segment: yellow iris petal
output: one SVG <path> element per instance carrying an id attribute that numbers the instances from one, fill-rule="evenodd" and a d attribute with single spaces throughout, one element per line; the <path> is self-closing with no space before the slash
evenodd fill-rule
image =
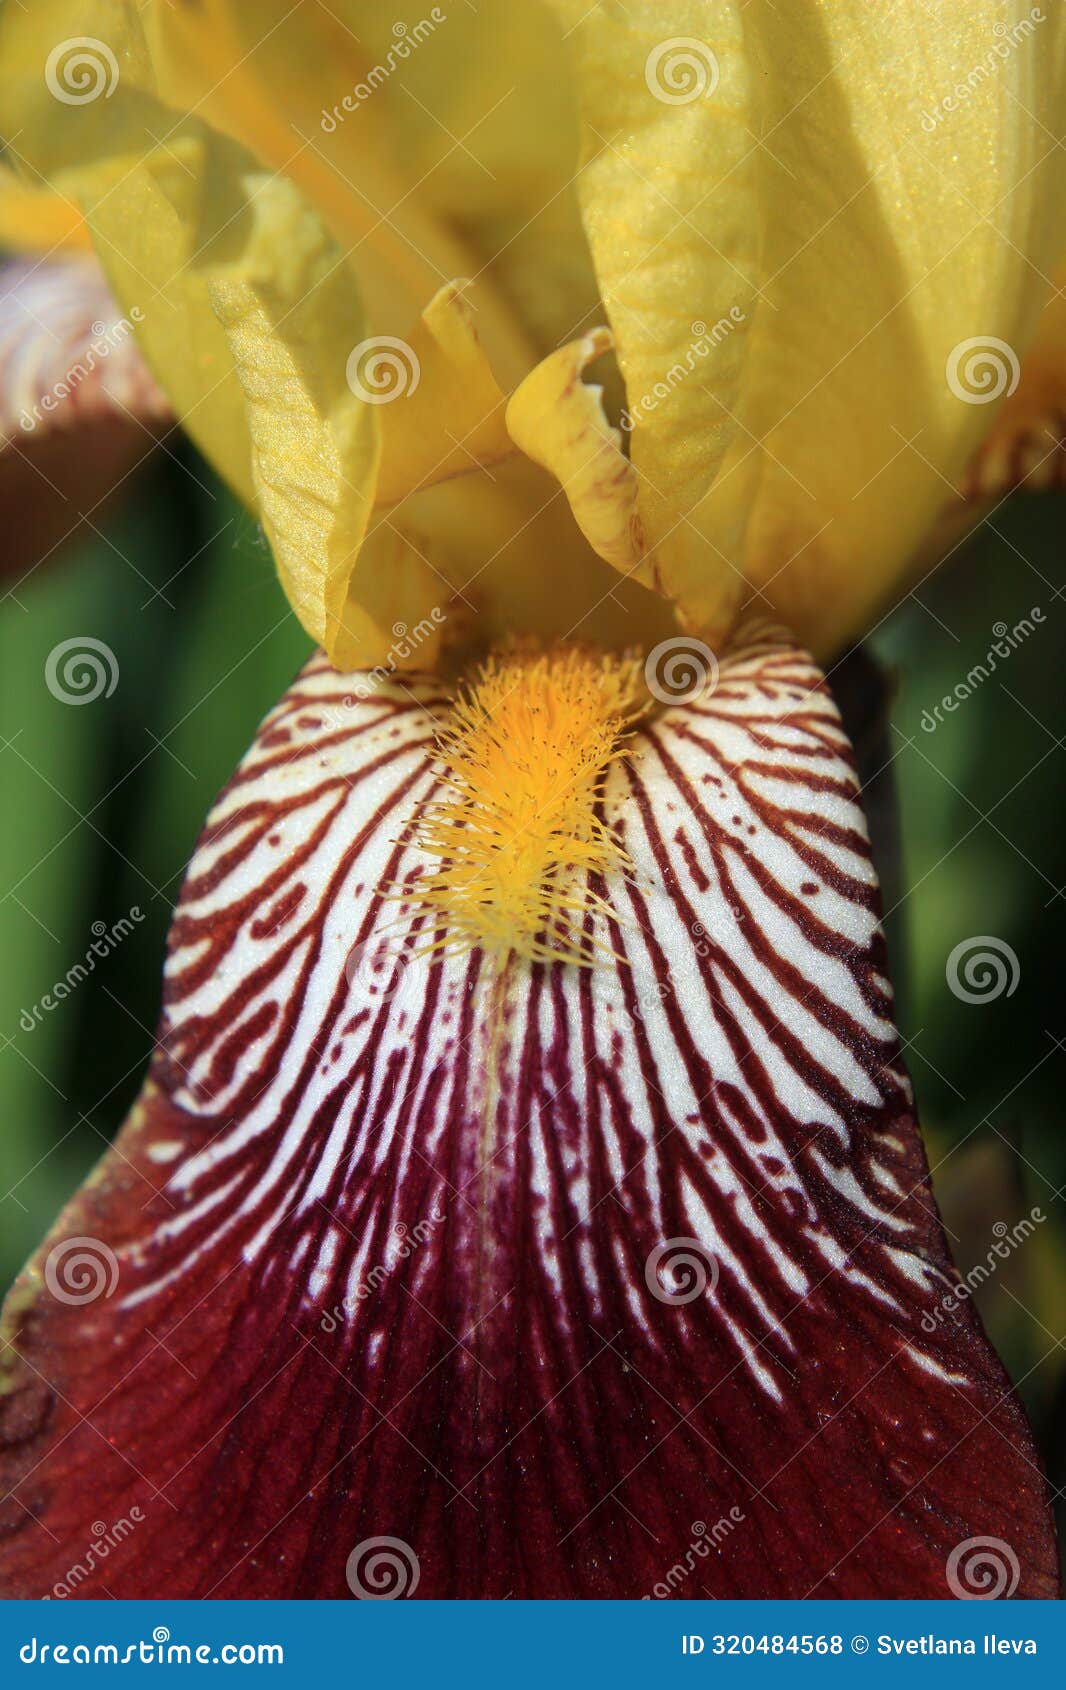
<path id="1" fill-rule="evenodd" d="M 24 184 L 8 169 L 0 166 L 0 247 L 19 252 L 39 252 L 48 256 L 70 250 L 86 250 L 92 246 L 79 206 L 71 199 L 46 187 L 37 188 Z"/>
<path id="2" fill-rule="evenodd" d="M 512 437 L 527 455 L 559 478 L 581 531 L 597 554 L 623 573 L 641 578 L 644 566 L 643 539 L 638 513 L 638 481 L 634 470 L 621 452 L 621 433 L 608 423 L 602 404 L 602 389 L 582 382 L 584 368 L 611 348 L 611 335 L 602 328 L 548 356 L 523 382 L 508 405 L 507 423 Z"/>
<path id="3" fill-rule="evenodd" d="M 646 588 L 661 591 L 703 635 L 724 638 L 745 601 L 762 598 L 823 653 L 860 630 L 915 558 L 994 415 L 964 386 L 969 353 L 980 341 L 1005 359 L 1008 383 L 1049 293 L 1066 15 L 1037 9 L 1009 24 L 997 0 L 904 0 L 884 9 L 844 0 L 699 0 L 494 0 L 460 10 L 355 0 L 292 7 L 287 0 L 39 0 L 0 12 L 0 98 L 5 132 L 16 134 L 30 187 L 44 180 L 79 199 L 119 299 L 141 309 L 140 342 L 184 421 L 234 485 L 260 506 L 286 587 L 308 630 L 351 664 L 388 650 L 392 627 L 449 596 L 487 632 L 526 628 L 616 640 L 625 621 L 661 626 Z M 606 306 L 625 392 L 581 386 Z M 95 41 L 99 90 L 71 78 L 62 50 Z M 392 358 L 404 388 L 397 397 L 377 387 Z M 628 462 L 615 422 L 624 402 Z"/>
<path id="4" fill-rule="evenodd" d="M 210 305 L 205 277 L 197 267 L 196 207 L 206 191 L 209 139 L 201 124 L 178 125 L 173 112 L 160 101 L 136 6 L 125 0 L 38 0 L 33 8 L 5 6 L 0 14 L 0 111 L 4 130 L 17 137 L 7 155 L 32 187 L 44 182 L 79 205 L 115 296 L 129 312 L 136 305 L 137 338 L 147 361 L 188 431 L 241 496 L 251 501 L 250 446 L 242 396 L 224 334 Z M 168 177 L 181 178 L 181 193 L 172 190 Z"/>
<path id="5" fill-rule="evenodd" d="M 951 366 L 963 342 L 989 336 L 1020 356 L 1047 291 L 1049 211 L 1062 176 L 1061 87 L 1066 18 L 1058 8 L 1008 30 L 997 0 L 870 6 L 857 0 L 798 0 L 786 10 L 768 0 L 634 0 L 623 9 L 595 0 L 557 0 L 578 64 L 585 126 L 581 202 L 625 377 L 644 524 L 664 584 L 691 621 L 710 629 L 729 621 L 740 594 L 759 592 L 823 652 L 858 630 L 895 584 L 990 418 L 960 394 Z"/>

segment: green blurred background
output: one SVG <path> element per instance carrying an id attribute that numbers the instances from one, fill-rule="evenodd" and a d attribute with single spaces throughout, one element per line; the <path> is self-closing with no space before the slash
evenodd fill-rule
<path id="1" fill-rule="evenodd" d="M 168 915 L 209 803 L 310 648 L 279 592 L 262 535 L 186 444 L 154 456 L 101 536 L 74 545 L 14 589 L 0 611 L 0 813 L 3 817 L 0 876 L 0 1276 L 7 1283 L 113 1134 L 136 1093 L 151 1048 Z M 987 1325 L 1029 1408 L 1057 1487 L 1066 1482 L 1060 1429 L 1066 1421 L 1066 1252 L 1061 977 L 1066 810 L 1061 732 L 1066 494 L 1014 497 L 876 630 L 871 643 L 895 687 L 890 742 L 902 827 L 901 872 L 906 893 L 889 915 L 900 1015 L 938 1194 L 961 1272 L 984 1260 L 1000 1232 L 1037 1208 L 1045 1218 L 976 1295 Z M 75 708 L 51 696 L 44 675 L 50 650 L 78 633 L 106 642 L 116 656 L 120 680 L 112 695 Z M 1013 994 L 968 1004 L 949 991 L 944 970 L 954 946 L 984 934 L 1013 949 L 1021 972 Z M 987 654 L 997 622 L 1012 627 L 1037 606 L 1045 616 L 1025 642 L 932 733 L 922 717 Z M 90 948 L 94 922 L 110 926 L 137 908 L 145 917 L 59 1007 L 27 1031 L 21 1018 Z"/>

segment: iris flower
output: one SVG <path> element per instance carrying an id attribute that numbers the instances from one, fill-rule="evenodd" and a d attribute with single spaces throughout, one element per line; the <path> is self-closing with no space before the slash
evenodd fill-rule
<path id="1" fill-rule="evenodd" d="M 42 247 L 80 220 L 153 377 L 154 430 L 171 409 L 263 525 L 292 608 L 319 649 L 269 715 L 205 824 L 171 928 L 158 1047 L 128 1124 L 19 1279 L 6 1308 L 0 1568 L 10 1595 L 59 1594 L 102 1523 L 125 1522 L 77 1583 L 80 1596 L 858 1597 L 1052 1593 L 1056 1564 L 1044 1482 L 1024 1415 L 970 1305 L 957 1300 L 895 1027 L 876 882 L 851 750 L 822 672 L 975 517 L 978 497 L 1057 473 L 1063 31 L 1060 8 L 1010 16 L 999 0 L 833 0 L 483 0 L 470 7 L 217 0 L 41 0 L 3 7 L 0 112 L 12 172 L 4 227 L 32 229 L 17 197 L 53 208 Z"/>

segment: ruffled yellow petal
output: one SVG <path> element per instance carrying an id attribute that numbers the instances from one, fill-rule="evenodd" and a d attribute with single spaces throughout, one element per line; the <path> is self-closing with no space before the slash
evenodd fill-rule
<path id="1" fill-rule="evenodd" d="M 358 32 L 330 8 L 292 5 L 289 0 L 261 0 L 253 10 L 235 0 L 201 0 L 194 6 L 152 0 L 144 7 L 144 22 L 160 92 L 177 110 L 194 111 L 248 148 L 261 162 L 287 174 L 321 213 L 359 275 L 371 320 L 378 331 L 401 330 L 417 319 L 432 295 L 452 277 L 479 270 L 458 232 L 432 216 L 414 182 L 405 180 L 393 163 L 394 137 L 370 102 L 328 152 L 322 122 L 322 92 L 328 78 L 341 71 L 355 82 L 367 63 Z M 484 283 L 479 289 L 480 330 L 494 363 L 511 379 L 527 366 L 531 349 L 516 321 Z"/>
<path id="2" fill-rule="evenodd" d="M 379 504 L 393 504 L 414 490 L 498 462 L 514 450 L 505 419 L 505 401 L 479 341 L 472 309 L 463 292 L 464 283 L 454 282 L 435 293 L 407 340 L 369 336 L 360 356 L 349 356 L 349 378 L 369 403 L 381 403 L 382 455 L 375 496 Z"/>
<path id="3" fill-rule="evenodd" d="M 690 620 L 710 629 L 729 619 L 740 592 L 759 592 L 823 652 L 858 630 L 891 591 L 988 423 L 988 412 L 962 398 L 950 372 L 960 344 L 990 336 L 1021 354 L 1047 293 L 1050 217 L 1066 156 L 1061 147 L 1064 13 L 1057 7 L 1009 28 L 997 0 L 907 0 L 879 8 L 854 0 L 797 0 L 784 11 L 770 0 L 629 0 L 624 10 L 601 0 L 556 0 L 578 63 L 584 130 L 580 199 L 626 382 L 643 521 L 664 584 Z"/>
<path id="4" fill-rule="evenodd" d="M 637 475 L 622 452 L 622 434 L 610 425 L 604 413 L 601 388 L 582 382 L 583 370 L 612 347 L 609 331 L 601 328 L 547 357 L 522 383 L 507 406 L 507 427 L 522 452 L 559 478 L 580 529 L 597 554 L 621 572 L 641 578 L 644 550 L 639 516 Z"/>
<path id="5" fill-rule="evenodd" d="M 365 335 L 365 320 L 340 250 L 294 186 L 284 177 L 264 174 L 248 183 L 254 229 L 233 266 L 223 265 L 209 284 L 210 299 L 225 331 L 245 398 L 258 507 L 286 593 L 306 630 L 329 651 L 333 649 L 350 578 L 372 506 L 380 443 L 376 411 L 353 391 L 340 348 L 357 346 Z"/>
<path id="6" fill-rule="evenodd" d="M 146 359 L 188 431 L 243 498 L 251 500 L 250 447 L 242 397 L 225 337 L 208 300 L 206 279 L 196 266 L 197 208 L 208 187 L 209 136 L 200 123 L 176 124 L 174 113 L 159 100 L 136 5 L 119 0 L 37 0 L 32 8 L 5 6 L 0 13 L 0 128 L 18 139 L 9 155 L 32 187 L 45 182 L 80 206 L 114 294 L 127 309 L 138 306 L 138 340 Z M 183 181 L 180 195 L 168 188 L 167 172 Z"/>

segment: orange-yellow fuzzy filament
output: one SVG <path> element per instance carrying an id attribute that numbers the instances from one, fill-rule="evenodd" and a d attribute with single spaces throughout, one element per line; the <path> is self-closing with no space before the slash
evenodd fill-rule
<path id="1" fill-rule="evenodd" d="M 643 698 L 640 660 L 566 648 L 542 655 L 518 654 L 489 658 L 455 707 L 452 724 L 439 743 L 447 783 L 445 796 L 429 809 L 417 833 L 418 844 L 438 861 L 417 883 L 414 896 L 438 918 L 447 948 L 481 948 L 494 955 L 590 963 L 601 945 L 592 939 L 587 918 L 597 901 L 590 890 L 590 876 L 625 871 L 627 858 L 596 812 L 606 769 L 624 751 L 619 736 L 638 711 Z"/>

